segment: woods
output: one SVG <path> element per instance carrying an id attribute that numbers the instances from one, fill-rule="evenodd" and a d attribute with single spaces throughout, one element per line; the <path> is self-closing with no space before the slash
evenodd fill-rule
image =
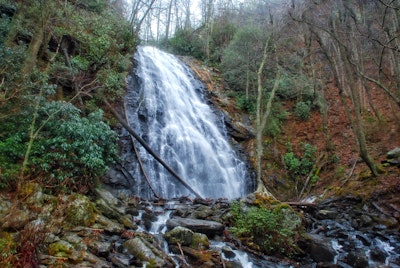
<path id="1" fill-rule="evenodd" d="M 371 262 L 400 265 L 398 255 L 400 138 L 400 0 L 97 0 L 0 0 L 0 219 L 0 267 L 39 267 L 42 263 L 99 267 L 136 265 L 140 267 L 151 266 L 154 260 L 139 260 L 145 250 L 128 254 L 122 242 L 138 240 L 158 250 L 160 239 L 147 232 L 162 213 L 177 213 L 181 217 L 198 217 L 202 220 L 215 220 L 224 232 L 217 238 L 248 249 L 252 252 L 275 255 L 286 264 L 317 266 L 323 261 L 327 265 L 355 266 L 361 258 L 364 268 Z M 139 45 L 156 46 L 198 66 L 197 74 L 205 80 L 208 94 L 204 99 L 221 110 L 220 129 L 232 128 L 240 134 L 228 138 L 227 147 L 233 146 L 246 160 L 240 170 L 250 171 L 243 176 L 252 192 L 237 203 L 222 197 L 217 203 L 205 197 L 178 172 L 185 169 L 184 165 L 167 165 L 147 144 L 147 133 L 140 137 L 130 124 L 137 121 L 146 129 L 147 119 L 142 111 L 131 121 L 121 113 L 130 73 L 139 63 L 133 57 Z M 146 170 L 141 163 L 141 172 L 168 170 L 188 191 L 188 196 L 180 197 L 179 203 L 170 203 L 153 188 L 150 178 L 146 178 L 155 198 L 154 204 L 132 194 L 128 190 L 138 179 L 125 168 L 122 161 L 140 162 L 136 148 L 136 158 L 120 159 L 125 156 L 121 145 L 126 139 L 135 146 L 132 136 L 159 162 Z M 229 159 L 208 150 L 200 161 L 193 161 L 185 176 L 227 193 L 221 177 L 232 183 L 235 171 L 229 163 L 221 168 L 230 170 L 230 175 L 215 176 L 216 165 L 210 154 Z M 195 240 L 196 249 L 173 243 L 183 266 L 204 261 L 225 267 L 224 253 L 201 247 Z M 165 139 L 166 148 L 181 137 L 180 149 L 186 147 L 184 141 L 194 136 L 179 137 L 182 131 Z M 311 252 L 313 246 L 326 248 L 331 259 L 322 260 Z M 118 197 L 98 186 L 105 182 L 107 176 Z M 332 233 L 341 244 L 340 251 L 332 248 Z M 211 171 L 199 178 L 192 176 L 193 170 Z M 361 244 L 368 247 L 361 253 L 351 248 L 349 238 L 358 250 Z M 314 206 L 308 201 L 332 198 Z M 140 95 L 137 100 L 146 110 L 144 97 Z M 149 115 L 159 117 L 165 111 L 157 110 Z M 235 185 L 243 193 L 248 194 L 246 187 Z M 303 236 L 306 228 L 310 228 L 311 237 Z M 320 234 L 326 238 L 327 244 L 318 240 Z M 198 257 L 189 261 L 189 252 Z M 382 250 L 384 242 L 393 245 Z M 115 166 L 115 173 L 106 173 Z M 123 136 L 123 127 L 129 135 Z"/>
<path id="2" fill-rule="evenodd" d="M 0 184 L 1 188 L 20 188 L 23 181 L 34 179 L 43 182 L 44 186 L 55 191 L 88 191 L 96 177 L 104 174 L 109 164 L 117 159 L 116 134 L 104 120 L 102 107 L 102 95 L 106 96 L 114 100 L 123 94 L 128 69 L 131 65 L 130 58 L 135 48 L 137 40 L 130 28 L 128 22 L 105 1 L 89 1 L 82 5 L 73 1 L 31 1 L 27 3 L 12 3 L 1 1 L 0 6 L 1 15 L 0 68 L 1 81 L 0 90 L 0 109 L 1 113 L 0 142 L 1 161 Z"/>
<path id="3" fill-rule="evenodd" d="M 238 106 L 249 111 L 254 117 L 254 124 L 259 126 L 259 98 L 264 94 L 263 101 L 267 105 L 269 94 L 274 95 L 274 78 L 277 74 L 273 67 L 278 63 L 281 67 L 281 74 L 271 116 L 263 129 L 263 141 L 272 139 L 277 149 L 281 129 L 288 115 L 292 113 L 299 119 L 305 121 L 317 110 L 321 115 L 325 139 L 325 145 L 319 146 L 315 162 L 318 158 L 327 159 L 318 169 L 309 171 L 316 182 L 321 169 L 330 169 L 341 157 L 336 151 L 338 144 L 333 141 L 328 116 L 335 108 L 327 98 L 332 94 L 337 94 L 340 104 L 334 104 L 343 107 L 345 118 L 352 132 L 352 138 L 359 156 L 373 177 L 378 177 L 383 171 L 378 161 L 380 152 L 373 149 L 375 143 L 369 140 L 372 122 L 379 127 L 393 128 L 386 124 L 398 122 L 398 117 L 393 115 L 398 113 L 398 52 L 397 48 L 398 36 L 398 8 L 400 4 L 396 1 L 366 1 L 252 1 L 244 3 L 229 1 L 202 1 L 201 25 L 189 31 L 180 25 L 176 25 L 175 37 L 167 38 L 169 50 L 177 53 L 194 55 L 219 68 L 234 95 Z M 262 59 L 265 40 L 273 36 L 267 48 L 268 53 L 265 63 Z M 278 110 L 279 104 L 294 102 L 294 108 L 284 111 Z M 384 114 L 385 106 L 394 108 L 393 114 Z M 375 101 L 377 96 L 387 96 L 385 103 Z M 271 183 L 264 179 L 268 172 L 264 168 L 259 175 L 263 177 L 266 184 Z M 296 175 L 294 179 L 304 185 L 305 179 Z M 265 149 L 257 146 L 257 152 Z M 291 170 L 286 162 L 284 168 Z M 155 40 L 146 35 L 147 40 Z M 264 93 L 260 95 L 260 85 Z M 267 154 L 261 153 L 264 160 Z M 293 153 L 287 149 L 285 153 Z M 321 156 L 327 154 L 327 158 Z"/>
<path id="4" fill-rule="evenodd" d="M 373 177 L 379 177 L 383 170 L 379 163 L 379 155 L 385 153 L 376 150 L 371 130 L 387 127 L 389 134 L 396 130 L 397 114 L 400 107 L 398 34 L 399 30 L 397 1 L 375 1 L 367 3 L 363 1 L 253 1 L 203 0 L 103 1 L 34 1 L 24 4 L 1 2 L 1 33 L 2 55 L 1 70 L 2 148 L 3 156 L 2 184 L 5 188 L 16 174 L 26 174 L 23 170 L 34 163 L 28 159 L 36 154 L 34 144 L 46 135 L 46 127 L 59 113 L 43 115 L 38 111 L 49 103 L 63 101 L 79 109 L 83 118 L 101 108 L 103 94 L 112 101 L 121 97 L 124 90 L 124 80 L 130 65 L 130 57 L 139 41 L 156 44 L 174 53 L 195 56 L 220 71 L 226 83 L 225 92 L 238 108 L 248 112 L 256 130 L 257 144 L 251 149 L 257 152 L 252 160 L 258 175 L 259 187 L 274 188 L 275 182 L 268 179 L 271 173 L 285 171 L 281 174 L 291 186 L 296 195 L 308 188 L 316 183 L 326 170 L 329 175 L 338 163 L 349 172 L 355 169 L 353 163 L 359 156 Z M 311 117 L 320 116 L 324 139 L 315 144 L 310 139 L 295 141 L 293 136 L 286 139 L 282 134 L 288 119 L 306 123 Z M 343 121 L 348 122 L 350 143 L 358 153 L 343 159 L 329 116 L 338 108 L 344 111 Z M 43 176 L 54 176 L 54 172 L 45 168 L 50 163 L 42 163 L 43 170 L 34 167 Z M 317 148 L 312 158 L 304 158 L 302 147 Z M 30 114 L 18 128 L 17 135 L 10 134 L 24 114 Z M 16 139 L 26 143 L 28 147 L 12 145 Z M 301 157 L 315 164 L 300 164 Z M 24 30 L 34 20 L 30 33 Z M 279 151 L 280 157 L 270 152 Z M 100 22 L 99 15 L 106 20 Z M 394 112 L 386 115 L 388 109 Z M 23 171 L 18 171 L 20 163 Z"/>

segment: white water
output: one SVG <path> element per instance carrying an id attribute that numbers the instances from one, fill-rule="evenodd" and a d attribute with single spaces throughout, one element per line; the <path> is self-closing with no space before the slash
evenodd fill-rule
<path id="1" fill-rule="evenodd" d="M 195 79 L 189 68 L 172 55 L 161 51 L 153 47 L 140 47 L 135 57 L 138 64 L 136 72 L 136 82 L 131 82 L 128 91 L 125 102 L 127 108 L 128 120 L 132 128 L 137 131 L 153 150 L 198 193 L 204 197 L 214 198 L 223 197 L 231 199 L 244 196 L 247 192 L 247 185 L 250 184 L 245 164 L 238 157 L 228 141 L 228 137 L 221 129 L 223 123 L 206 103 L 201 93 L 203 87 L 201 83 Z M 144 164 L 147 175 L 153 184 L 157 194 L 164 198 L 170 198 L 182 196 L 188 196 L 192 194 L 139 145 L 136 147 L 140 148 L 140 157 Z M 138 167 L 134 166 L 131 171 L 136 180 L 133 192 L 137 195 L 147 198 L 152 195 Z M 137 161 L 132 161 L 134 165 Z"/>

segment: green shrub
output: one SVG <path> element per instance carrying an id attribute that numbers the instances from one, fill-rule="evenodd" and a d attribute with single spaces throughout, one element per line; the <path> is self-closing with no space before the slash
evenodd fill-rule
<path id="1" fill-rule="evenodd" d="M 305 176 L 309 174 L 312 170 L 314 164 L 316 160 L 316 156 L 317 148 L 309 143 L 304 143 L 302 149 L 303 155 L 301 156 L 297 156 L 291 151 L 287 152 L 283 157 L 284 162 L 287 170 L 289 171 L 291 175 L 295 177 L 300 176 Z"/>
<path id="2" fill-rule="evenodd" d="M 308 120 L 311 114 L 311 104 L 309 101 L 305 102 L 301 101 L 297 103 L 295 109 L 295 113 L 296 117 L 302 120 Z"/>
<path id="3" fill-rule="evenodd" d="M 231 232 L 248 246 L 254 249 L 270 255 L 273 254 L 280 254 L 288 256 L 297 252 L 297 247 L 296 243 L 301 231 L 301 219 L 290 207 L 282 205 L 273 206 L 268 208 L 264 206 L 258 207 L 257 206 L 247 207 L 238 201 L 231 204 L 232 223 Z"/>
<path id="4" fill-rule="evenodd" d="M 236 95 L 236 96 L 235 100 L 238 107 L 240 109 L 252 114 L 255 114 L 256 110 L 256 101 L 254 97 L 252 97 L 246 98 L 246 94 L 243 92 L 238 92 Z"/>
<path id="5" fill-rule="evenodd" d="M 204 59 L 205 55 L 202 49 L 202 42 L 199 37 L 189 30 L 178 30 L 172 38 L 167 41 L 170 49 L 176 54 L 193 56 L 199 59 Z"/>
<path id="6" fill-rule="evenodd" d="M 62 102 L 45 102 L 40 109 L 37 121 L 37 127 L 43 126 L 33 144 L 28 164 L 30 168 L 30 176 L 37 179 L 41 179 L 45 186 L 61 190 L 80 190 L 90 185 L 96 177 L 103 175 L 107 170 L 109 164 L 116 160 L 118 153 L 116 145 L 117 139 L 116 133 L 111 130 L 109 126 L 102 121 L 102 111 L 98 110 L 87 117 L 82 117 L 79 110 L 71 104 Z M 15 133 L 9 133 L 6 138 L 0 140 L 0 152 L 2 163 L 1 183 L 5 186 L 19 168 L 25 154 L 29 138 L 27 129 L 22 128 Z"/>

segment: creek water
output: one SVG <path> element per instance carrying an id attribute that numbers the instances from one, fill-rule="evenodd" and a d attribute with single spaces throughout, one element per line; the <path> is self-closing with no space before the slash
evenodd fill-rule
<path id="1" fill-rule="evenodd" d="M 139 48 L 135 55 L 136 65 L 135 74 L 130 77 L 125 103 L 127 117 L 130 125 L 164 161 L 200 195 L 207 198 L 215 198 L 224 197 L 230 199 L 241 197 L 249 193 L 249 177 L 246 165 L 238 156 L 231 145 L 227 136 L 223 121 L 223 114 L 210 108 L 204 95 L 204 86 L 194 75 L 192 71 L 176 57 L 153 47 L 145 46 Z M 157 194 L 163 198 L 172 198 L 182 196 L 188 196 L 192 194 L 162 166 L 142 147 L 138 146 L 140 158 L 143 163 L 145 171 Z M 129 171 L 135 179 L 132 188 L 133 194 L 145 198 L 153 197 L 150 188 L 139 168 L 136 161 L 132 161 Z"/>

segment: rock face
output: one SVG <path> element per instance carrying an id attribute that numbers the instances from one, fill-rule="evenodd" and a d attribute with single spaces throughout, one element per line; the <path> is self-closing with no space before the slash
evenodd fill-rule
<path id="1" fill-rule="evenodd" d="M 171 229 L 179 226 L 188 228 L 189 229 L 195 232 L 197 232 L 205 234 L 212 237 L 218 234 L 221 234 L 224 229 L 224 226 L 220 223 L 213 221 L 205 220 L 193 219 L 177 217 L 172 217 L 174 218 L 169 219 L 166 224 L 169 229 Z"/>

